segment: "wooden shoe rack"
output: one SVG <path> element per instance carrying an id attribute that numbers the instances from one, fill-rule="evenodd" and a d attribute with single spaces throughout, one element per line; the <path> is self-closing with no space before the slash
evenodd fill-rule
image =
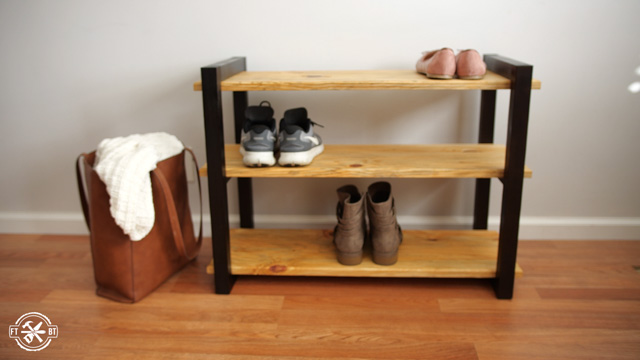
<path id="1" fill-rule="evenodd" d="M 247 72 L 245 57 L 236 57 L 201 68 L 201 81 L 194 83 L 194 90 L 202 92 L 203 99 L 207 165 L 201 169 L 201 176 L 207 176 L 211 216 L 215 291 L 220 294 L 229 294 L 238 275 L 389 277 L 444 277 L 493 279 L 496 296 L 501 299 L 513 298 L 514 278 L 522 273 L 516 262 L 523 179 L 531 176 L 531 170 L 524 165 L 531 89 L 540 89 L 540 82 L 532 78 L 532 66 L 497 55 L 484 55 L 489 70 L 483 80 L 432 80 L 411 70 Z M 248 91 L 280 91 L 331 90 L 481 90 L 480 124 L 478 144 L 417 145 L 325 145 L 325 151 L 306 167 L 291 167 L 249 168 L 244 166 L 238 150 L 245 109 L 248 105 Z M 341 266 L 335 259 L 331 230 L 254 229 L 253 212 L 252 178 L 293 178 L 476 178 L 473 229 L 462 231 L 443 230 L 435 231 L 405 230 L 398 261 L 394 266 L 379 266 L 366 257 L 361 265 Z M 505 145 L 493 144 L 497 90 L 510 90 L 507 137 Z M 487 231 L 490 182 L 494 177 L 503 183 L 501 215 L 499 231 Z M 222 91 L 233 91 L 236 144 L 224 144 Z M 227 181 L 237 177 L 240 212 L 240 229 L 229 229 Z"/>

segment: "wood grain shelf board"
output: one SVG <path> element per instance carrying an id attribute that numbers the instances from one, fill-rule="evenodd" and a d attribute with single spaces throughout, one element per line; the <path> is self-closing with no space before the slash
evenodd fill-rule
<path id="1" fill-rule="evenodd" d="M 290 91 L 313 90 L 489 90 L 510 89 L 511 83 L 508 79 L 490 71 L 480 80 L 464 80 L 460 79 L 442 80 L 429 79 L 413 70 L 352 70 L 348 71 L 244 71 L 232 76 L 221 82 L 221 91 Z M 542 83 L 538 80 L 532 79 L 532 89 L 540 89 Z M 196 81 L 193 86 L 195 91 L 201 91 L 201 81 Z"/>
<path id="2" fill-rule="evenodd" d="M 478 230 L 459 231 L 449 230 L 404 230 L 404 239 L 399 251 L 397 263 L 391 266 L 381 266 L 372 262 L 370 249 L 366 249 L 363 261 L 360 265 L 346 266 L 339 264 L 336 259 L 332 231 L 315 229 L 232 229 L 230 237 L 231 255 L 231 273 L 239 275 L 316 276 L 387 277 L 468 278 L 495 278 L 498 240 L 498 233 L 494 231 Z M 522 276 L 522 269 L 516 265 L 516 276 Z M 207 271 L 212 273 L 214 268 L 210 267 Z"/>
<path id="3" fill-rule="evenodd" d="M 325 151 L 316 157 L 310 165 L 302 167 L 284 167 L 278 166 L 258 168 L 244 166 L 238 144 L 226 144 L 225 148 L 226 158 L 226 177 L 280 178 L 310 177 L 327 178 L 499 178 L 504 175 L 505 153 L 505 146 L 493 144 L 456 144 L 434 145 L 325 145 Z M 532 171 L 527 166 L 524 177 L 532 177 Z M 207 176 L 206 164 L 200 171 L 201 176 Z"/>

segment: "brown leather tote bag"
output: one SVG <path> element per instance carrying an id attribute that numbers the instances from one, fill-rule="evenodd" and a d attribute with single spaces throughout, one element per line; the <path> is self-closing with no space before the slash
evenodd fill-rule
<path id="1" fill-rule="evenodd" d="M 102 181 L 93 167 L 95 160 L 95 151 L 88 154 L 81 154 L 76 163 L 76 173 L 81 202 L 86 222 L 90 232 L 91 249 L 98 295 L 121 302 L 133 303 L 140 300 L 153 291 L 197 256 L 202 242 L 202 221 L 197 239 L 195 238 L 188 198 L 188 192 L 185 165 L 185 153 L 190 152 L 197 170 L 197 161 L 192 151 L 186 148 L 181 153 L 157 163 L 157 168 L 150 172 L 155 214 L 155 223 L 150 233 L 144 238 L 138 241 L 132 241 L 115 222 L 110 212 L 110 198 Z M 202 201 L 200 197 L 200 214 L 202 219 Z M 84 168 L 84 177 L 86 188 L 83 184 L 82 168 Z M 200 179 L 197 175 L 199 191 L 201 191 Z"/>

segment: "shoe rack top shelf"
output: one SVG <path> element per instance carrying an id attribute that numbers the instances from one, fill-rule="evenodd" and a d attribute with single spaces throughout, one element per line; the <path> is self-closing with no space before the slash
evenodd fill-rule
<path id="1" fill-rule="evenodd" d="M 512 81 L 489 70 L 482 80 L 464 80 L 460 79 L 442 80 L 430 79 L 414 70 L 352 70 L 345 71 L 244 71 L 232 76 L 221 82 L 221 91 L 292 91 L 315 90 L 489 90 L 510 89 Z M 542 83 L 538 80 L 532 79 L 532 89 L 540 89 Z M 201 81 L 196 81 L 194 85 L 194 91 L 202 91 Z"/>
<path id="2" fill-rule="evenodd" d="M 301 167 L 284 167 L 280 166 L 253 168 L 244 166 L 238 144 L 226 144 L 225 149 L 225 171 L 227 177 L 280 178 L 310 177 L 327 178 L 500 178 L 504 177 L 505 155 L 505 146 L 494 144 L 457 144 L 423 145 L 325 145 L 325 151 L 316 157 L 310 165 Z M 531 177 L 533 172 L 526 166 L 524 177 Z M 200 171 L 200 176 L 207 176 L 206 164 Z"/>

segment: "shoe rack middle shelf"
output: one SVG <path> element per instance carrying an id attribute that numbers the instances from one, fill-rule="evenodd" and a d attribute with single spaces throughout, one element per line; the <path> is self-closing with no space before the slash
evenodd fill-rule
<path id="1" fill-rule="evenodd" d="M 328 178 L 500 178 L 504 176 L 505 146 L 493 144 L 455 144 L 433 145 L 326 145 L 323 153 L 316 157 L 310 165 L 302 167 L 286 167 L 278 166 L 258 168 L 247 167 L 243 163 L 238 144 L 225 144 L 226 164 L 226 177 L 281 178 L 307 177 Z M 528 178 L 532 176 L 531 170 L 526 166 L 524 176 Z M 207 176 L 206 164 L 200 171 L 200 176 Z"/>

